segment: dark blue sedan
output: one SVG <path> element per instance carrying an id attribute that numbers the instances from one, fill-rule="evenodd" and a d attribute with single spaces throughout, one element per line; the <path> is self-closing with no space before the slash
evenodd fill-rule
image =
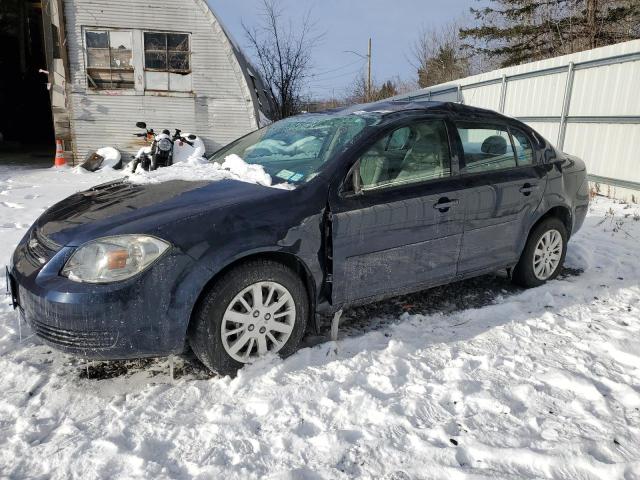
<path id="1" fill-rule="evenodd" d="M 505 269 L 518 284 L 531 287 L 555 278 L 561 270 L 569 238 L 580 228 L 587 211 L 589 196 L 584 162 L 560 152 L 526 124 L 490 111 L 447 103 L 386 102 L 337 111 L 299 116 L 280 121 L 233 142 L 213 155 L 211 161 L 220 161 L 232 154 L 251 164 L 261 164 L 275 182 L 289 183 L 295 189 L 280 189 L 239 181 L 174 181 L 142 185 L 123 180 L 101 185 L 63 200 L 41 215 L 15 250 L 9 272 L 14 303 L 40 339 L 64 351 L 93 359 L 121 359 L 182 353 L 189 345 L 204 364 L 218 372 L 229 373 L 267 353 L 293 354 L 306 330 L 318 329 L 318 318 L 339 314 L 343 308 Z"/>

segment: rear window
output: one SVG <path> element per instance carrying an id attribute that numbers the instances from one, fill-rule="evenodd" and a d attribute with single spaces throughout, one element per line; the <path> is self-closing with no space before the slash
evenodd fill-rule
<path id="1" fill-rule="evenodd" d="M 462 145 L 464 157 L 463 165 L 461 169 L 462 173 L 473 173 L 505 169 L 516 167 L 516 159 L 508 131 L 505 127 L 497 125 L 471 124 L 458 124 L 457 129 Z"/>

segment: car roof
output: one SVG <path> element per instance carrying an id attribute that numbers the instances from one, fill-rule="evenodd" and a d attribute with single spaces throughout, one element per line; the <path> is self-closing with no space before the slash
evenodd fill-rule
<path id="1" fill-rule="evenodd" d="M 344 114 L 365 113 L 380 114 L 383 118 L 391 120 L 399 116 L 420 115 L 427 113 L 443 113 L 464 119 L 499 119 L 505 121 L 513 121 L 521 123 L 515 119 L 503 115 L 497 112 L 490 110 L 452 102 L 444 102 L 421 100 L 385 100 L 381 101 L 355 105 L 344 108 L 334 109 L 330 113 Z"/>

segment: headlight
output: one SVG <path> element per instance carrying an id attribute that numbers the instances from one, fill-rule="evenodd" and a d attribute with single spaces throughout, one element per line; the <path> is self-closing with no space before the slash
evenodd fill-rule
<path id="1" fill-rule="evenodd" d="M 163 138 L 159 140 L 158 145 L 159 150 L 163 151 L 167 151 L 171 150 L 172 144 L 170 140 L 166 138 Z"/>
<path id="2" fill-rule="evenodd" d="M 166 242 L 154 237 L 142 235 L 121 235 L 119 236 L 105 237 L 85 243 L 74 252 L 63 268 L 61 274 L 73 281 L 91 283 L 105 283 L 119 281 L 129 278 L 145 269 L 163 254 L 171 246 Z"/>

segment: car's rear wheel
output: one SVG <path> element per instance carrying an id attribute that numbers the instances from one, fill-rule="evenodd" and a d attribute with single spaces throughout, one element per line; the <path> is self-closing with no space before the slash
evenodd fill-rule
<path id="1" fill-rule="evenodd" d="M 542 220 L 531 232 L 524 250 L 518 263 L 514 269 L 512 278 L 515 283 L 525 287 L 533 287 L 541 285 L 550 280 L 556 278 L 562 269 L 567 247 L 567 230 L 562 221 L 553 217 Z"/>
<path id="2" fill-rule="evenodd" d="M 189 342 L 195 354 L 208 368 L 222 374 L 233 374 L 245 364 L 251 363 L 268 353 L 275 353 L 285 357 L 296 351 L 306 328 L 308 315 L 308 297 L 303 283 L 295 271 L 280 263 L 268 260 L 255 260 L 243 264 L 223 275 L 201 301 L 193 319 L 189 334 Z"/>

